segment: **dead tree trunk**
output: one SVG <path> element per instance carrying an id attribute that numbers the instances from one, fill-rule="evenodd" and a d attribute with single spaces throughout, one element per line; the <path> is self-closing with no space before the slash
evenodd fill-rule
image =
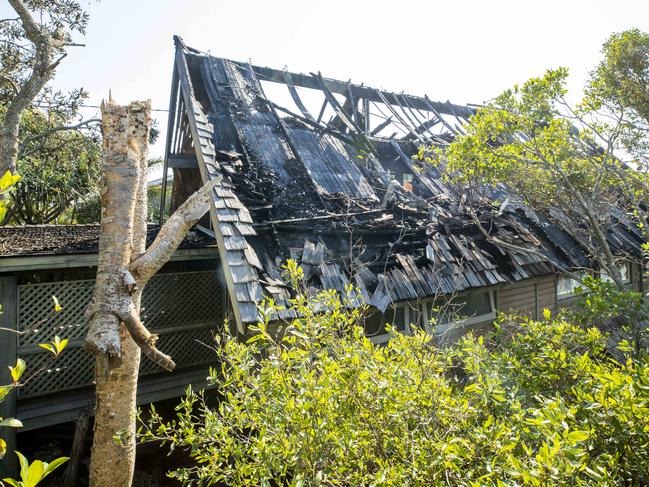
<path id="1" fill-rule="evenodd" d="M 127 107 L 110 102 L 102 105 L 103 139 L 102 210 L 98 268 L 93 300 L 87 312 L 90 321 L 86 346 L 96 357 L 96 400 L 95 425 L 90 468 L 90 482 L 93 487 L 129 487 L 132 481 L 135 459 L 135 447 L 136 389 L 141 350 L 149 358 L 165 369 L 172 370 L 175 365 L 173 360 L 155 348 L 157 336 L 150 333 L 140 320 L 140 301 L 142 290 L 148 281 L 170 257 L 192 225 L 208 210 L 212 184 L 206 185 L 190 197 L 168 220 L 149 249 L 145 251 L 146 237 L 146 179 L 147 144 L 150 127 L 150 102 L 133 102 Z"/>
<path id="2" fill-rule="evenodd" d="M 173 183 L 170 207 L 170 212 L 173 213 L 187 198 L 190 195 L 202 186 L 202 181 L 200 173 L 198 169 L 187 169 L 173 168 Z"/>

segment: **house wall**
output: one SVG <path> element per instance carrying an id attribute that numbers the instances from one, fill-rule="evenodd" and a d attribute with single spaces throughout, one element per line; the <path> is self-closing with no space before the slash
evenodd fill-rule
<path id="1" fill-rule="evenodd" d="M 507 313 L 512 312 L 530 317 L 534 319 L 542 317 L 543 310 L 547 308 L 554 314 L 557 310 L 556 281 L 556 276 L 551 275 L 529 279 L 525 280 L 499 288 L 497 295 L 498 299 L 497 309 L 501 312 Z"/>

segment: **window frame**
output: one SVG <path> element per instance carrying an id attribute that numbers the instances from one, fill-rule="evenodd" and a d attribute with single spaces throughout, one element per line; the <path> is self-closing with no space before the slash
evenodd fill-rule
<path id="1" fill-rule="evenodd" d="M 616 267 L 617 267 L 621 274 L 624 274 L 621 269 L 622 266 L 625 269 L 626 277 L 622 284 L 630 284 L 632 281 L 631 265 L 629 261 L 622 261 L 617 263 Z M 600 279 L 605 282 L 614 282 L 612 278 L 602 271 L 600 271 L 599 276 Z"/>
<path id="2" fill-rule="evenodd" d="M 556 280 L 555 288 L 556 296 L 557 301 L 562 300 L 571 299 L 576 295 L 575 290 L 578 286 L 579 287 L 583 285 L 578 281 L 569 277 L 563 275 L 559 275 Z M 566 280 L 576 284 L 571 287 L 570 291 L 561 293 L 559 291 L 560 280 Z M 588 275 L 585 271 L 578 274 L 583 277 L 585 277 Z"/>
<path id="3" fill-rule="evenodd" d="M 418 326 L 422 326 L 427 332 L 433 332 L 438 333 L 443 332 L 455 326 L 460 325 L 467 327 L 479 324 L 483 324 L 494 320 L 497 315 L 497 297 L 495 288 L 489 288 L 469 291 L 461 293 L 456 296 L 456 300 L 461 300 L 463 296 L 479 293 L 487 293 L 489 298 L 490 312 L 472 316 L 464 319 L 436 325 L 430 328 L 429 323 L 432 316 L 429 316 L 428 309 L 428 304 L 435 301 L 435 297 L 426 298 L 415 301 L 402 301 L 395 303 L 388 308 L 402 308 L 404 312 L 404 328 L 401 332 L 407 334 L 411 334 L 411 323 Z M 387 342 L 390 338 L 390 334 L 386 333 L 367 337 L 375 344 L 379 344 Z M 416 311 L 424 323 L 414 323 L 413 319 Z"/>
<path id="4" fill-rule="evenodd" d="M 477 314 L 463 319 L 435 325 L 432 331 L 437 333 L 446 331 L 458 325 L 462 325 L 464 327 L 469 327 L 473 325 L 482 324 L 496 319 L 498 310 L 497 309 L 496 289 L 490 287 L 489 289 L 475 290 L 462 293 L 457 296 L 460 300 L 464 296 L 480 293 L 487 293 L 489 298 L 490 312 L 481 314 Z M 423 309 L 427 326 L 430 321 L 431 317 L 429 317 L 427 308 L 424 304 Z M 434 301 L 434 298 L 423 301 L 426 303 Z"/>

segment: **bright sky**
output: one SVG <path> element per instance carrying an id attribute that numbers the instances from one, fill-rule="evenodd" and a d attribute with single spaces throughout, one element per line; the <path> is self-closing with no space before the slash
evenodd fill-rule
<path id="1" fill-rule="evenodd" d="M 92 94 L 89 104 L 97 105 L 112 90 L 114 100 L 124 103 L 137 99 L 152 99 L 153 108 L 167 110 L 173 58 L 172 35 L 177 34 L 190 46 L 217 56 L 301 72 L 321 71 L 323 75 L 396 91 L 429 96 L 432 100 L 479 103 L 494 97 L 507 87 L 542 73 L 548 67 L 567 66 L 571 73 L 571 92 L 580 89 L 589 71 L 598 61 L 601 45 L 612 32 L 634 27 L 649 31 L 649 2 L 645 0 L 545 0 L 541 1 L 507 0 L 399 0 L 102 0 L 81 0 L 89 3 L 91 20 L 83 48 L 73 48 L 56 75 L 54 87 L 66 89 L 82 86 Z M 160 140 L 151 150 L 151 156 L 163 156 L 166 112 L 155 112 L 162 133 Z M 0 19 L 10 8 L 3 2 Z M 97 110 L 86 108 L 88 117 Z"/>

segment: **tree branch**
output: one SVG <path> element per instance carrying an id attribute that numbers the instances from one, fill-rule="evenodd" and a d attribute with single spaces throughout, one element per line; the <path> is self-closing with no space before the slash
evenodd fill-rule
<path id="1" fill-rule="evenodd" d="M 141 321 L 139 315 L 135 309 L 135 307 L 131 305 L 126 313 L 120 313 L 118 317 L 124 324 L 128 330 L 131 337 L 140 348 L 144 354 L 146 356 L 155 363 L 168 371 L 173 371 L 175 364 L 171 357 L 158 350 L 155 346 L 158 336 L 150 333 Z"/>
<path id="2" fill-rule="evenodd" d="M 19 91 L 18 87 L 16 84 L 11 78 L 0 73 L 0 77 L 10 85 L 14 93 L 14 95 L 17 95 Z"/>
<path id="3" fill-rule="evenodd" d="M 19 154 L 19 158 L 24 155 L 23 151 L 26 145 L 31 142 L 44 138 L 52 134 L 60 131 L 77 130 L 95 123 L 101 123 L 101 119 L 92 119 L 86 120 L 74 125 L 59 126 L 48 129 L 36 135 L 26 138 L 22 141 Z"/>
<path id="4" fill-rule="evenodd" d="M 169 218 L 162 227 L 154 241 L 142 256 L 133 261 L 130 266 L 130 270 L 135 277 L 138 287 L 143 288 L 152 276 L 167 262 L 171 255 L 178 247 L 189 229 L 208 211 L 213 188 L 220 183 L 220 178 L 209 182 L 187 199 Z"/>
<path id="5" fill-rule="evenodd" d="M 24 29 L 29 39 L 35 44 L 42 42 L 49 42 L 49 35 L 43 33 L 40 27 L 33 18 L 31 14 L 25 5 L 21 0 L 8 0 L 10 4 L 19 16 Z"/>

